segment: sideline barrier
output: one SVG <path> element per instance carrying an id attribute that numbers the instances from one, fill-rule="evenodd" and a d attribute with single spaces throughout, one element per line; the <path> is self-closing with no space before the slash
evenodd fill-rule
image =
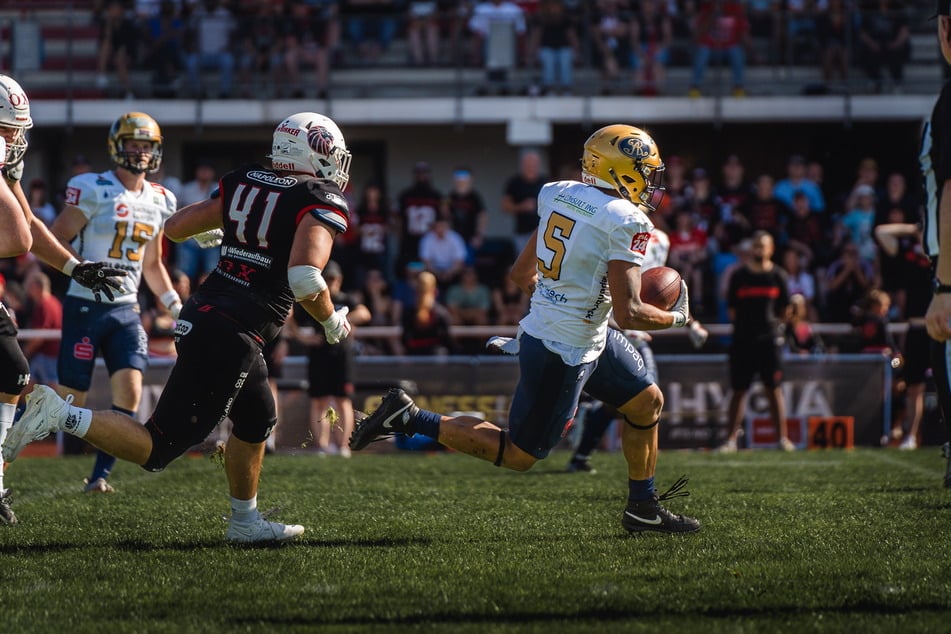
<path id="1" fill-rule="evenodd" d="M 890 433 L 892 373 L 888 358 L 872 354 L 787 357 L 785 391 L 788 417 L 809 426 L 798 440 L 811 446 L 839 446 L 841 431 L 835 425 L 846 417 L 852 420 L 851 433 L 844 439 L 845 445 L 878 446 L 881 437 Z M 387 388 L 397 382 L 409 381 L 416 386 L 416 402 L 422 407 L 440 412 L 463 411 L 482 411 L 488 420 L 504 424 L 518 376 L 516 358 L 491 356 L 449 357 L 357 357 L 357 389 L 353 399 L 356 411 L 372 411 Z M 718 446 L 727 434 L 728 376 L 726 355 L 656 355 L 666 402 L 660 430 L 661 448 L 712 448 Z M 309 399 L 306 392 L 306 358 L 288 357 L 281 384 L 277 442 L 280 447 L 299 447 L 308 441 Z M 147 418 L 164 386 L 172 361 L 158 358 L 146 372 L 140 418 Z M 87 403 L 93 408 L 108 408 L 110 403 L 108 378 L 104 368 L 97 369 Z M 766 417 L 769 409 L 760 384 L 753 384 L 746 411 L 749 421 Z M 818 435 L 821 421 L 827 421 L 826 441 L 812 432 L 812 419 Z"/>

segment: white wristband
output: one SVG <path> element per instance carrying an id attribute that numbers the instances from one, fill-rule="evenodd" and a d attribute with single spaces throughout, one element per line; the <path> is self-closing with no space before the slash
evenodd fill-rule
<path id="1" fill-rule="evenodd" d="M 687 316 L 682 313 L 678 311 L 672 311 L 671 314 L 673 317 L 673 322 L 670 328 L 677 328 L 685 326 L 687 322 Z"/>
<path id="2" fill-rule="evenodd" d="M 75 268 L 81 262 L 76 258 L 71 256 L 68 261 L 64 264 L 62 272 L 68 276 L 70 276 Z"/>
<path id="3" fill-rule="evenodd" d="M 160 300 L 165 307 L 171 309 L 172 305 L 176 303 L 181 304 L 181 299 L 178 293 L 173 289 L 163 293 L 160 297 Z"/>

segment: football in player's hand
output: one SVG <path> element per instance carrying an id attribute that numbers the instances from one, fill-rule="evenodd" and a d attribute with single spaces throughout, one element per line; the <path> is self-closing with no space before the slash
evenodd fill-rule
<path id="1" fill-rule="evenodd" d="M 670 310 L 678 300 L 681 290 L 681 276 L 675 269 L 664 266 L 644 270 L 641 275 L 641 281 L 640 298 L 642 302 L 652 305 L 663 310 Z"/>

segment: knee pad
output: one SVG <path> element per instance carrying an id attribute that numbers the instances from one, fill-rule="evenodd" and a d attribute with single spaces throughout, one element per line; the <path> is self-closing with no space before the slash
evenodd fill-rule
<path id="1" fill-rule="evenodd" d="M 14 337 L 0 337 L 0 393 L 19 395 L 28 386 L 30 378 L 29 364 Z"/>
<path id="2" fill-rule="evenodd" d="M 240 440 L 246 443 L 253 444 L 264 442 L 268 439 L 277 423 L 276 417 L 272 420 L 264 422 L 257 421 L 253 422 L 240 422 L 232 419 L 233 425 L 231 434 Z"/>
<path id="3" fill-rule="evenodd" d="M 187 451 L 189 447 L 199 443 L 205 438 L 203 437 L 196 440 L 176 438 L 165 433 L 156 426 L 151 416 L 144 426 L 152 438 L 152 450 L 148 459 L 142 466 L 146 470 L 153 472 L 163 471 L 167 465 Z"/>

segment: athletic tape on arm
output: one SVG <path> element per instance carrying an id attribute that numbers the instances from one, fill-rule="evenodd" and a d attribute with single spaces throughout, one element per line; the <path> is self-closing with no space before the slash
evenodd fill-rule
<path id="1" fill-rule="evenodd" d="M 297 265 L 288 268 L 288 279 L 289 285 L 297 301 L 312 300 L 317 297 L 320 293 L 327 289 L 327 284 L 321 273 L 321 269 L 310 265 Z"/>

